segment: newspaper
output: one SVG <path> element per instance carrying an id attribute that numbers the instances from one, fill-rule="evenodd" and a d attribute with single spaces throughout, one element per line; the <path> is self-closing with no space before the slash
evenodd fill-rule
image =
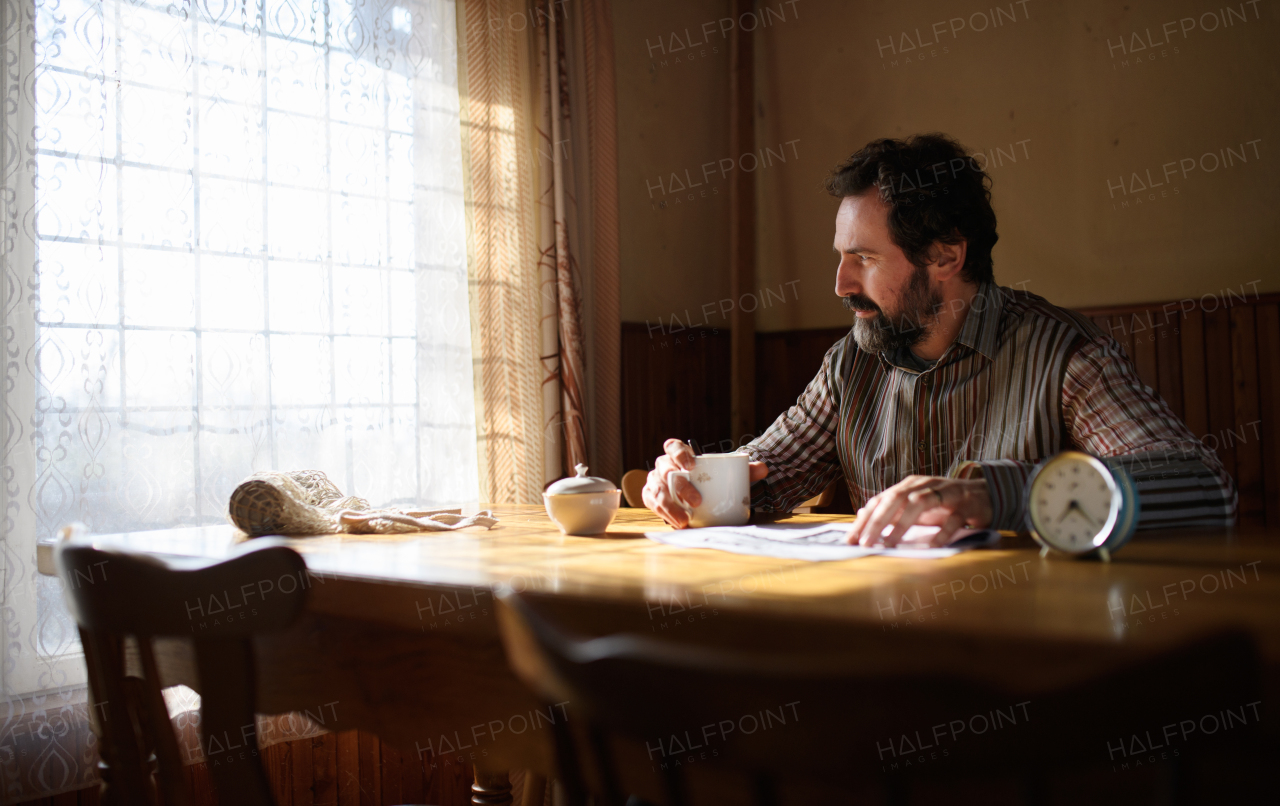
<path id="1" fill-rule="evenodd" d="M 1000 540 L 1000 533 L 993 529 L 980 530 L 960 529 L 946 547 L 929 547 L 928 540 L 939 531 L 939 526 L 913 526 L 908 529 L 902 542 L 896 547 L 848 545 L 845 541 L 851 526 L 848 522 L 814 526 L 799 524 L 769 524 L 734 527 L 713 527 L 647 532 L 646 537 L 660 543 L 688 548 L 710 548 L 741 554 L 813 561 L 845 560 L 870 556 L 885 556 L 915 559 L 934 559 L 953 556 L 967 550 L 995 545 Z M 886 527 L 884 534 L 888 535 L 893 527 Z"/>

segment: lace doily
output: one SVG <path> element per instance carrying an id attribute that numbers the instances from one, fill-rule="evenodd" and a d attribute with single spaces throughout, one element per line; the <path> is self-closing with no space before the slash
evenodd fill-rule
<path id="1" fill-rule="evenodd" d="M 290 536 L 344 533 L 363 534 L 453 530 L 472 526 L 492 527 L 497 521 L 488 510 L 464 517 L 459 509 L 408 510 L 396 508 L 374 509 L 362 498 L 343 495 L 321 470 L 305 470 L 285 472 L 268 471 L 254 474 L 238 485 L 231 495 L 228 513 L 229 520 L 249 536 L 280 535 Z"/>

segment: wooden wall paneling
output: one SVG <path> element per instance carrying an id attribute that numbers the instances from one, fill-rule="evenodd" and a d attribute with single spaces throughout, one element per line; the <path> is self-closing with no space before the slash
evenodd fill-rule
<path id="1" fill-rule="evenodd" d="M 622 328 L 622 352 L 620 390 L 623 421 L 622 427 L 623 457 L 624 471 L 645 466 L 639 458 L 643 455 L 648 433 L 652 425 L 652 412 L 657 406 L 656 399 L 660 392 L 660 382 L 652 370 L 652 333 L 645 324 L 623 323 Z"/>
<path id="2" fill-rule="evenodd" d="M 1263 498 L 1263 474 L 1260 435 L 1258 376 L 1258 346 L 1256 334 L 1254 306 L 1238 305 L 1230 308 L 1231 362 L 1233 381 L 1234 427 L 1220 438 L 1233 444 L 1236 452 L 1236 480 L 1239 491 L 1239 523 L 1243 525 L 1261 525 L 1265 523 L 1265 506 Z"/>
<path id="3" fill-rule="evenodd" d="M 401 781 L 400 788 L 402 803 L 413 804 L 422 804 L 427 803 L 425 796 L 425 776 L 419 752 L 416 748 L 412 751 L 406 750 L 400 751 L 400 759 Z"/>
<path id="4" fill-rule="evenodd" d="M 436 761 L 435 756 L 430 752 L 419 755 L 419 764 L 423 772 L 423 796 L 422 803 L 429 804 L 443 804 L 447 802 L 441 793 L 446 789 L 443 785 L 443 770 L 440 763 Z"/>
<path id="5" fill-rule="evenodd" d="M 777 417 L 792 405 L 821 368 L 825 354 L 834 344 L 847 335 L 848 328 L 828 328 L 759 334 L 757 338 L 757 435 L 769 426 Z"/>
<path id="6" fill-rule="evenodd" d="M 1236 464 L 1237 450 L 1233 442 L 1225 438 L 1225 433 L 1235 427 L 1234 382 L 1231 360 L 1231 323 L 1229 310 L 1219 309 L 1204 313 L 1204 327 L 1208 431 L 1204 438 L 1210 447 L 1215 449 L 1227 472 L 1234 478 L 1238 479 Z"/>
<path id="7" fill-rule="evenodd" d="M 336 733 L 336 782 L 338 806 L 364 806 L 361 801 L 359 736 L 357 731 L 349 730 Z"/>
<path id="8" fill-rule="evenodd" d="M 382 794 L 380 767 L 382 762 L 381 753 L 381 743 L 376 735 L 363 731 L 357 731 L 357 740 L 359 795 L 360 806 L 382 806 Z"/>
<path id="9" fill-rule="evenodd" d="M 1159 387 L 1157 349 L 1155 340 L 1157 336 L 1154 314 L 1149 310 L 1134 313 L 1128 316 L 1126 324 L 1132 343 L 1131 357 L 1144 384 L 1156 391 Z"/>
<path id="10" fill-rule="evenodd" d="M 290 780 L 292 788 L 292 799 L 295 806 L 306 806 L 313 803 L 312 782 L 314 771 L 313 763 L 312 741 L 310 737 L 290 742 L 290 763 L 291 767 Z"/>
<path id="11" fill-rule="evenodd" d="M 1181 352 L 1180 348 L 1181 318 L 1177 312 L 1167 317 L 1162 310 L 1156 321 L 1156 340 L 1158 391 L 1163 399 L 1177 416 L 1185 420 L 1183 393 L 1181 382 Z"/>
<path id="12" fill-rule="evenodd" d="M 1133 361 L 1135 356 L 1133 335 L 1129 325 L 1129 318 L 1125 313 L 1103 317 L 1102 327 L 1115 339 L 1119 342 L 1128 358 Z"/>
<path id="13" fill-rule="evenodd" d="M 193 806 L 217 806 L 214 794 L 212 780 L 206 764 L 202 763 L 186 766 L 185 771 L 188 785 L 193 795 Z"/>
<path id="14" fill-rule="evenodd" d="M 401 804 L 406 802 L 402 793 L 402 762 L 400 753 L 392 746 L 384 743 L 380 743 L 381 764 L 376 770 L 380 777 L 380 806 Z M 377 736 L 370 736 L 377 742 Z"/>
<path id="15" fill-rule="evenodd" d="M 653 390 L 646 371 L 648 359 L 647 350 L 637 349 L 635 329 L 639 328 L 642 334 L 646 326 L 623 322 L 621 330 L 620 395 L 621 434 L 623 458 L 623 472 L 638 467 L 632 458 L 640 454 L 644 439 L 645 415 Z"/>
<path id="16" fill-rule="evenodd" d="M 1111 323 L 1109 315 L 1093 315 L 1089 317 L 1106 335 L 1111 335 Z"/>
<path id="17" fill-rule="evenodd" d="M 429 774 L 429 784 L 426 790 L 424 802 L 433 806 L 463 806 L 471 802 L 471 786 L 474 780 L 474 771 L 470 764 L 460 763 L 447 757 L 434 757 L 428 754 L 423 757 Z"/>
<path id="18" fill-rule="evenodd" d="M 651 469 L 655 458 L 661 454 L 663 440 L 671 437 L 695 441 L 703 451 L 717 451 L 729 436 L 729 342 L 725 328 L 698 328 L 670 331 L 649 330 L 644 324 L 624 323 L 622 331 L 622 363 L 623 457 L 625 469 Z"/>
<path id="19" fill-rule="evenodd" d="M 312 804 L 339 804 L 338 783 L 338 767 L 337 734 L 327 733 L 311 738 L 313 763 L 312 772 Z"/>
<path id="20" fill-rule="evenodd" d="M 1180 343 L 1182 374 L 1182 385 L 1184 396 L 1184 422 L 1195 436 L 1202 439 L 1209 431 L 1207 405 L 1204 330 L 1203 315 L 1198 308 L 1187 313 L 1181 322 L 1181 338 Z"/>
<path id="21" fill-rule="evenodd" d="M 701 349 L 687 350 L 690 355 L 682 356 L 692 371 L 677 379 L 676 391 L 687 384 L 699 388 L 703 409 L 692 408 L 681 413 L 688 423 L 686 433 L 700 445 L 699 449 L 705 452 L 732 451 L 736 445 L 730 423 L 721 414 L 731 405 L 731 389 L 725 378 L 729 368 L 729 335 L 722 339 L 703 339 Z M 650 464 L 660 451 L 665 437 L 656 439 L 658 451 L 649 459 Z M 697 342 L 692 345 L 686 343 L 685 347 L 698 347 Z M 672 407 L 679 409 L 679 404 L 673 401 Z M 748 408 L 753 404 L 752 400 L 747 403 Z"/>
<path id="22" fill-rule="evenodd" d="M 292 780 L 292 742 L 281 742 L 260 750 L 261 762 L 270 782 L 273 794 L 276 800 L 276 806 L 292 806 L 294 802 L 294 792 Z M 309 799 L 298 806 L 310 806 Z"/>
<path id="23" fill-rule="evenodd" d="M 1259 371 L 1259 389 L 1262 442 L 1264 504 L 1266 522 L 1268 526 L 1280 525 L 1280 304 L 1259 304 L 1256 309 L 1256 323 Z"/>
<path id="24" fill-rule="evenodd" d="M 788 354 L 788 339 L 773 333 L 758 334 L 756 346 L 756 411 L 755 434 L 761 433 L 789 404 L 786 398 L 788 384 L 787 375 L 793 362 L 798 359 Z"/>
<path id="25" fill-rule="evenodd" d="M 424 753 L 419 756 L 419 765 L 422 769 L 423 775 L 424 794 L 421 802 L 425 804 L 442 804 L 447 803 L 442 796 L 442 771 L 433 754 L 429 753 Z"/>

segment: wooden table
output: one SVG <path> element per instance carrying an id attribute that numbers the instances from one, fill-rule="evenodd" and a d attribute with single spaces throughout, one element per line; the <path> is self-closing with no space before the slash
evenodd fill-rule
<path id="1" fill-rule="evenodd" d="M 807 563 L 670 547 L 645 539 L 642 533 L 667 528 L 647 511 L 622 508 L 607 536 L 592 538 L 563 537 L 537 506 L 493 506 L 500 524 L 491 530 L 393 536 L 321 536 L 287 541 L 302 553 L 315 577 L 306 615 L 293 630 L 259 642 L 259 704 L 265 712 L 313 711 L 331 702 L 329 727 L 366 729 L 407 752 L 453 753 L 475 766 L 482 781 L 498 783 L 498 793 L 476 794 L 474 802 L 503 802 L 501 779 L 507 769 L 553 770 L 549 730 L 513 730 L 541 705 L 509 670 L 498 635 L 492 593 L 496 586 L 649 603 L 656 633 L 675 626 L 679 619 L 705 617 L 706 609 L 864 622 L 889 630 L 904 629 L 1166 648 L 1215 629 L 1241 625 L 1255 636 L 1266 667 L 1266 708 L 1274 709 L 1280 674 L 1280 530 L 1190 531 L 1140 535 L 1109 564 L 1041 556 L 1028 538 L 1006 538 L 1002 547 L 933 561 L 875 557 L 839 562 Z M 97 536 L 96 543 L 167 556 L 220 558 L 234 548 L 238 538 L 231 527 L 219 526 Z M 163 653 L 165 684 L 199 685 L 180 641 Z M 790 522 L 816 523 L 840 520 L 838 516 L 797 515 Z M 49 553 L 43 550 L 40 570 L 52 572 Z"/>

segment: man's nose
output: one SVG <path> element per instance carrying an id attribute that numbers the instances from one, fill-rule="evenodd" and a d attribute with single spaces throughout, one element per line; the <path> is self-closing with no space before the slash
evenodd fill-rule
<path id="1" fill-rule="evenodd" d="M 847 256 L 843 256 L 837 270 L 835 288 L 836 296 L 845 297 L 862 292 L 859 273 L 854 266 L 854 262 Z"/>

